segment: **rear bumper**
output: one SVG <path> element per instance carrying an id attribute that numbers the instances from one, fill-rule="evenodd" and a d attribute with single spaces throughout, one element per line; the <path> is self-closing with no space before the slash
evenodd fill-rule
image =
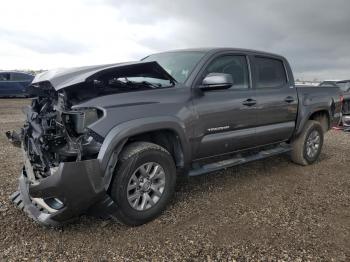
<path id="1" fill-rule="evenodd" d="M 96 159 L 76 162 L 69 162 L 61 163 L 58 169 L 49 177 L 35 181 L 30 177 L 30 168 L 27 164 L 23 169 L 19 179 L 19 191 L 14 193 L 10 199 L 21 209 L 36 221 L 45 226 L 58 226 L 70 221 L 83 214 L 90 214 L 101 217 L 113 217 L 113 214 L 116 210 L 116 205 L 106 192 L 104 185 L 103 177 L 100 168 L 99 161 Z M 58 208 L 52 205 L 52 199 L 58 200 L 62 205 Z"/>

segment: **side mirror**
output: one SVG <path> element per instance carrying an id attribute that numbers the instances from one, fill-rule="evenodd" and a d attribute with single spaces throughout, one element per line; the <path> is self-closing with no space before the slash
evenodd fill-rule
<path id="1" fill-rule="evenodd" d="M 203 79 L 202 84 L 201 86 L 200 84 L 200 89 L 204 91 L 209 90 L 215 90 L 226 89 L 230 88 L 233 84 L 233 79 L 231 74 L 219 73 L 210 73 Z"/>

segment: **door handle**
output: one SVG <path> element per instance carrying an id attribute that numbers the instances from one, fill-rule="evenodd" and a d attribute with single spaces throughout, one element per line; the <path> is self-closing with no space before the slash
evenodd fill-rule
<path id="1" fill-rule="evenodd" d="M 285 102 L 290 103 L 294 102 L 294 98 L 291 96 L 287 96 L 284 100 Z"/>
<path id="2" fill-rule="evenodd" d="M 256 100 L 250 98 L 242 102 L 243 105 L 248 106 L 252 106 L 256 104 Z"/>

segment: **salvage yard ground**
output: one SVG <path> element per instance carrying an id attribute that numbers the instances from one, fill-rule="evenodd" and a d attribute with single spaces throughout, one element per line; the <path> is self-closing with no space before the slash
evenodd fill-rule
<path id="1" fill-rule="evenodd" d="M 0 99 L 0 261 L 15 261 L 19 260 L 102 261 L 133 259 L 156 260 L 210 260 L 235 259 L 239 261 L 250 260 L 280 259 L 285 260 L 323 260 L 350 261 L 350 134 L 332 131 L 326 135 L 324 148 L 319 161 L 315 165 L 303 167 L 291 163 L 287 156 L 275 157 L 233 168 L 213 174 L 181 181 L 178 185 L 174 200 L 166 212 L 159 218 L 143 226 L 131 228 L 114 222 L 84 217 L 62 229 L 46 229 L 36 224 L 9 202 L 8 197 L 17 188 L 17 179 L 21 166 L 21 155 L 20 150 L 11 146 L 4 135 L 5 131 L 19 128 L 22 124 L 23 118 L 20 108 L 30 101 L 23 99 Z"/>

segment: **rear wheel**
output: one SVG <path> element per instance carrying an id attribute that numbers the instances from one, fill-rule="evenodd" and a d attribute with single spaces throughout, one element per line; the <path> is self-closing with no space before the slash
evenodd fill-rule
<path id="1" fill-rule="evenodd" d="M 159 216 L 169 202 L 174 192 L 176 180 L 176 168 L 172 157 L 167 150 L 160 146 L 152 143 L 144 142 L 136 142 L 129 145 L 123 151 L 119 163 L 116 168 L 115 175 L 111 188 L 111 196 L 116 202 L 118 206 L 117 214 L 117 218 L 122 222 L 129 225 L 141 225 Z"/>
<path id="2" fill-rule="evenodd" d="M 302 132 L 292 143 L 292 150 L 291 157 L 292 161 L 298 164 L 303 165 L 308 165 L 314 163 L 318 158 L 321 152 L 323 144 L 324 137 L 323 128 L 319 122 L 313 120 L 309 120 L 306 124 Z"/>

